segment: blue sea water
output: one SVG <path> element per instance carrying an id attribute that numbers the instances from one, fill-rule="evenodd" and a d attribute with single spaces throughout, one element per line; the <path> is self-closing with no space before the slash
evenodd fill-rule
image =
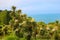
<path id="1" fill-rule="evenodd" d="M 36 21 L 42 21 L 46 23 L 53 22 L 57 20 L 59 20 L 60 22 L 60 14 L 33 14 L 29 16 L 33 17 Z"/>

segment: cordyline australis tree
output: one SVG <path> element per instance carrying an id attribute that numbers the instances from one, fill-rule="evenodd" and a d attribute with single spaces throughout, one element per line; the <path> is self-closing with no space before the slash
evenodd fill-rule
<path id="1" fill-rule="evenodd" d="M 28 35 L 26 36 L 26 39 L 28 40 L 28 39 L 30 40 L 32 35 L 33 30 L 35 30 L 35 25 L 36 25 L 36 22 L 33 20 L 33 18 L 29 18 L 29 17 L 28 18 L 26 14 L 22 14 L 21 10 L 16 11 L 16 7 L 15 6 L 12 6 L 12 11 L 8 11 L 6 10 L 7 12 L 6 13 L 3 11 L 0 12 L 0 15 L 3 13 L 5 13 L 6 16 L 4 16 L 5 17 L 7 16 L 7 18 L 3 18 L 3 14 L 1 19 L 0 22 L 2 22 L 0 23 L 2 26 L 1 26 L 2 28 L 0 29 L 1 31 L 0 31 L 0 36 L 2 36 L 2 35 L 8 35 L 8 34 L 10 35 L 12 33 L 15 34 L 16 36 L 20 38 L 22 36 L 23 37 L 24 34 L 23 33 L 25 33 L 24 29 L 27 28 L 26 32 L 27 32 Z M 6 23 L 3 23 L 4 22 L 6 21 L 6 22 L 9 22 L 6 24 Z M 4 20 L 4 19 L 9 19 L 9 20 Z M 26 21 L 25 23 L 23 22 Z M 1 23 L 3 23 L 2 25 Z M 9 15 L 9 18 L 8 15 Z M 4 20 L 4 21 L 1 20 Z M 27 30 L 29 30 L 27 31 Z M 7 14 L 7 15 L 6 15 Z M 1 16 L 0 16 L 1 17 Z M 3 18 L 3 19 L 2 18 Z M 24 25 L 23 24 L 24 24 Z M 25 24 L 26 24 L 26 25 Z M 25 26 L 24 25 L 25 25 Z M 22 32 L 23 31 L 23 32 Z M 34 32 L 35 32 L 35 31 Z"/>

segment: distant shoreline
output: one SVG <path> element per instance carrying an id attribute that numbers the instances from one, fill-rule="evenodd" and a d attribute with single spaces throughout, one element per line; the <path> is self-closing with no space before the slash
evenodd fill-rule
<path id="1" fill-rule="evenodd" d="M 46 23 L 53 22 L 57 20 L 60 20 L 60 14 L 35 14 L 31 15 L 28 15 L 34 18 L 37 22 L 42 21 L 44 21 Z"/>

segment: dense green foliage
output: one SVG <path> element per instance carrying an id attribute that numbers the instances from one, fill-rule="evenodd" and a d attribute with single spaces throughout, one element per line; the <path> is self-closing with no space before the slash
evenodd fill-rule
<path id="1" fill-rule="evenodd" d="M 37 22 L 33 19 L 35 18 L 29 17 L 25 14 L 24 13 L 23 15 L 21 10 L 16 10 L 16 7 L 14 6 L 12 6 L 12 10 L 11 11 L 5 10 L 0 10 L 0 40 L 43 40 L 41 39 L 46 40 L 60 40 L 60 25 L 59 21 L 53 22 L 51 22 L 47 24 L 43 22 Z"/>

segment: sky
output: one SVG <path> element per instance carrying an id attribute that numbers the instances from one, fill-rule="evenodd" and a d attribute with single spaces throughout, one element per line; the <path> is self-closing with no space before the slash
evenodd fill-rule
<path id="1" fill-rule="evenodd" d="M 11 6 L 16 6 L 18 8 L 16 9 L 21 9 L 23 13 L 30 14 L 30 15 L 33 14 L 45 14 L 49 13 L 47 14 L 51 13 L 49 14 L 54 13 L 60 13 L 60 0 L 0 0 L 0 10 L 2 10 L 6 9 L 11 10 Z"/>

